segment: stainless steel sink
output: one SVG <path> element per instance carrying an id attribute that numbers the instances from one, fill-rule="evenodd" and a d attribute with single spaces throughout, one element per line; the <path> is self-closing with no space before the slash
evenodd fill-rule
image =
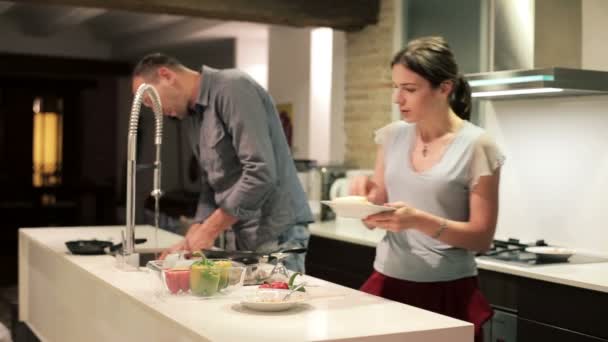
<path id="1" fill-rule="evenodd" d="M 156 260 L 160 255 L 160 253 L 146 252 L 142 252 L 144 253 L 139 253 L 139 265 L 137 266 L 143 267 L 147 266 L 147 263 L 152 260 Z M 116 258 L 122 257 L 119 255 L 115 255 Z"/>
<path id="2" fill-rule="evenodd" d="M 146 266 L 148 262 L 148 261 L 155 260 L 160 256 L 160 253 L 140 253 L 139 262 L 139 266 Z"/>

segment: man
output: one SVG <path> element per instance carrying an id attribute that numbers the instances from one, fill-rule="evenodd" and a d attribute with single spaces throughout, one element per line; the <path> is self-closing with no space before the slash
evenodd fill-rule
<path id="1" fill-rule="evenodd" d="M 307 247 L 310 234 L 306 225 L 314 220 L 305 194 L 299 182 L 297 174 L 275 106 L 269 94 L 249 76 L 237 70 L 218 70 L 203 66 L 199 72 L 188 68 L 172 57 L 156 53 L 143 57 L 134 68 L 132 83 L 134 93 L 143 82 L 154 86 L 160 95 L 164 115 L 187 121 L 193 149 L 200 164 L 202 187 L 194 223 L 189 229 L 184 240 L 163 253 L 163 257 L 172 252 L 180 250 L 194 251 L 211 247 L 219 236 L 223 238 L 226 250 L 250 250 L 265 252 L 289 248 Z M 284 262 L 287 267 L 296 271 L 304 271 L 304 254 L 289 256 Z M 151 106 L 147 98 L 143 104 Z"/>

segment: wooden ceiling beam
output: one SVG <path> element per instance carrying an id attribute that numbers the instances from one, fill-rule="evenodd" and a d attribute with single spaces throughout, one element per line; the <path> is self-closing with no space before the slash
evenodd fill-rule
<path id="1" fill-rule="evenodd" d="M 14 3 L 6 1 L 0 1 L 0 14 L 7 11 L 8 10 L 14 5 Z"/>
<path id="2" fill-rule="evenodd" d="M 377 23 L 379 10 L 379 0 L 220 0 L 116 0 L 16 0 L 16 2 L 27 3 L 36 3 L 48 5 L 63 5 L 122 10 L 138 12 L 181 15 L 231 21 L 246 21 L 300 27 L 329 27 L 340 30 L 349 31 L 356 31 L 368 25 Z"/>

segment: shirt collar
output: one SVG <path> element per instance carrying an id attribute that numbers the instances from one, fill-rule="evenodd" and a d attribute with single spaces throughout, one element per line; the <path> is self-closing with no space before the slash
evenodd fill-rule
<path id="1" fill-rule="evenodd" d="M 199 109 L 203 109 L 208 106 L 209 102 L 212 78 L 213 78 L 217 70 L 203 65 L 201 68 L 201 78 L 198 97 L 195 103 L 195 107 L 203 107 Z M 200 108 L 195 108 L 196 111 Z"/>

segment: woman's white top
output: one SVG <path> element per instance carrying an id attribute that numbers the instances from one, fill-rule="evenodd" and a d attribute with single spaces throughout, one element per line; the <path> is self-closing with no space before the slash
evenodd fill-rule
<path id="1" fill-rule="evenodd" d="M 415 171 L 411 163 L 411 157 L 416 139 L 416 125 L 399 121 L 390 124 L 376 131 L 375 141 L 384 147 L 385 184 L 389 202 L 402 201 L 415 208 L 449 220 L 462 221 L 469 221 L 469 196 L 480 177 L 493 174 L 504 162 L 505 157 L 493 140 L 483 129 L 467 121 L 462 126 L 446 149 L 441 159 L 429 169 L 421 172 Z M 419 282 L 436 282 L 453 280 L 477 275 L 477 271 L 473 252 L 446 244 L 415 229 L 407 229 L 396 233 L 388 232 L 377 247 L 374 267 L 378 272 L 394 278 Z"/>

